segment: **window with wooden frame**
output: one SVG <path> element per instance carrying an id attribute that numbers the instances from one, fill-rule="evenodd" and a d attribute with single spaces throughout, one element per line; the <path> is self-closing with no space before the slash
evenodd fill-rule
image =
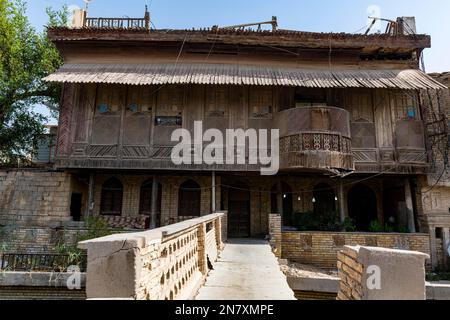
<path id="1" fill-rule="evenodd" d="M 123 97 L 124 87 L 116 85 L 112 85 L 100 84 L 97 89 L 96 108 L 96 115 L 115 115 L 120 113 L 123 102 Z"/>
<path id="2" fill-rule="evenodd" d="M 227 112 L 228 98 L 228 87 L 224 86 L 207 86 L 205 92 L 205 117 L 214 117 L 221 118 L 225 117 Z"/>
<path id="3" fill-rule="evenodd" d="M 170 86 L 168 87 L 164 87 L 158 91 L 156 112 L 155 125 L 160 126 L 182 126 L 182 115 L 184 107 L 184 87 L 180 86 Z"/>
<path id="4" fill-rule="evenodd" d="M 323 106 L 327 106 L 327 94 L 325 89 L 317 88 L 296 88 L 295 93 L 295 107 L 302 107 Z"/>
<path id="5" fill-rule="evenodd" d="M 101 193 L 101 197 L 100 214 L 103 215 L 120 216 L 122 213 L 123 189 L 122 183 L 116 178 L 111 178 L 104 183 L 102 187 Z"/>
<path id="6" fill-rule="evenodd" d="M 279 103 L 279 111 L 281 111 L 291 109 L 296 107 L 295 102 L 295 88 L 293 87 L 283 87 L 278 89 Z"/>
<path id="7" fill-rule="evenodd" d="M 157 100 L 157 116 L 181 116 L 184 108 L 184 86 L 168 86 L 162 88 L 158 91 Z"/>
<path id="8" fill-rule="evenodd" d="M 351 121 L 354 122 L 370 122 L 370 123 L 374 122 L 373 97 L 371 91 L 358 89 L 356 90 L 350 90 L 346 98 L 348 107 L 350 108 L 352 118 Z"/>
<path id="9" fill-rule="evenodd" d="M 252 118 L 270 118 L 272 114 L 273 110 L 273 91 L 272 87 L 250 87 L 249 92 L 249 116 Z"/>
<path id="10" fill-rule="evenodd" d="M 183 217 L 200 216 L 201 191 L 200 185 L 193 180 L 189 180 L 180 185 L 178 197 L 178 216 Z"/>
<path id="11" fill-rule="evenodd" d="M 129 86 L 127 92 L 127 100 L 126 115 L 145 115 L 151 114 L 153 102 L 152 91 L 152 87 L 148 86 Z"/>
<path id="12" fill-rule="evenodd" d="M 405 92 L 401 92 L 397 91 L 392 93 L 393 108 L 394 106 L 396 120 L 419 120 L 420 118 L 418 111 L 418 104 L 417 97 L 412 93 Z"/>

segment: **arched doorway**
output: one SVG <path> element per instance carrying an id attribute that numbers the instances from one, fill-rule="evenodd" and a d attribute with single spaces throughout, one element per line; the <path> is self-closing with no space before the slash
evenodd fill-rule
<path id="1" fill-rule="evenodd" d="M 231 185 L 228 190 L 228 236 L 231 238 L 243 238 L 250 237 L 250 193 L 248 185 L 242 182 L 238 182 Z"/>
<path id="2" fill-rule="evenodd" d="M 282 201 L 283 207 L 282 218 L 283 226 L 293 226 L 293 193 L 291 187 L 287 183 L 283 182 L 281 184 Z M 278 204 L 278 184 L 275 184 L 271 190 L 271 213 L 279 213 Z"/>
<path id="3" fill-rule="evenodd" d="M 376 195 L 372 189 L 367 186 L 362 184 L 358 184 L 351 189 L 348 194 L 348 210 L 350 218 L 354 221 L 358 231 L 369 231 L 371 222 L 378 220 L 377 209 L 377 202 Z"/>
<path id="4" fill-rule="evenodd" d="M 150 216 L 152 215 L 152 211 L 153 179 L 149 179 L 144 182 L 141 186 L 140 191 L 140 201 L 139 212 L 141 215 Z M 162 190 L 162 186 L 158 182 L 157 187 L 156 212 L 156 222 L 155 220 L 156 226 L 154 227 L 161 227 L 161 212 Z M 146 228 L 149 228 L 151 219 L 146 222 Z"/>
<path id="5" fill-rule="evenodd" d="M 179 189 L 178 208 L 178 217 L 195 217 L 200 216 L 201 188 L 199 184 L 192 180 L 188 180 L 181 184 Z"/>
<path id="6" fill-rule="evenodd" d="M 105 215 L 120 216 L 122 213 L 123 189 L 122 183 L 116 178 L 111 178 L 105 182 L 102 187 L 101 194 L 101 198 L 100 211 L 101 215 Z"/>
<path id="7" fill-rule="evenodd" d="M 327 219 L 332 219 L 336 218 L 336 196 L 333 188 L 329 185 L 325 183 L 321 183 L 316 185 L 313 192 L 313 209 L 315 216 L 319 218 L 323 221 Z"/>

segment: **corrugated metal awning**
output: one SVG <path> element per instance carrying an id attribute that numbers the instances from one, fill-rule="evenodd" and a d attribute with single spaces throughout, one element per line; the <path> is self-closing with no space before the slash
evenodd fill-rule
<path id="1" fill-rule="evenodd" d="M 191 64 L 180 63 L 176 64 L 66 64 L 57 71 L 43 79 L 49 82 L 78 83 L 101 83 L 139 85 L 188 84 L 235 85 L 282 86 L 293 86 L 317 88 L 388 88 L 411 89 L 447 89 L 446 87 L 419 70 L 317 70 L 260 66 L 213 64 Z"/>

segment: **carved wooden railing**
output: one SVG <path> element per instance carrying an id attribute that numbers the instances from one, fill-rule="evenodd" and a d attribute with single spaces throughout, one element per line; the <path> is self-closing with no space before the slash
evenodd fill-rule
<path id="1" fill-rule="evenodd" d="M 214 263 L 223 247 L 226 237 L 227 213 L 216 213 L 210 215 L 189 220 L 157 229 L 143 232 L 114 235 L 79 243 L 79 247 L 88 250 L 87 280 L 86 289 L 88 299 L 112 298 L 146 300 L 162 300 L 189 299 L 193 297 L 205 279 L 209 270 L 208 263 Z"/>
<path id="2" fill-rule="evenodd" d="M 350 171 L 354 169 L 352 150 L 352 143 L 350 129 L 350 116 L 348 111 L 340 108 L 324 106 L 325 107 L 303 107 L 285 110 L 276 114 L 274 121 L 275 127 L 280 128 L 280 169 L 339 169 Z"/>

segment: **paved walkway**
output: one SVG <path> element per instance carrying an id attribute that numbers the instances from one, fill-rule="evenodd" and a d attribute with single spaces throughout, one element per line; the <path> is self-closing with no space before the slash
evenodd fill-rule
<path id="1" fill-rule="evenodd" d="M 196 300 L 291 300 L 295 299 L 294 294 L 288 285 L 286 278 L 280 269 L 277 259 L 271 251 L 270 246 L 267 241 L 257 240 L 247 240 L 236 239 L 228 241 L 217 262 L 214 263 L 214 270 L 211 270 L 204 286 L 200 290 Z"/>

